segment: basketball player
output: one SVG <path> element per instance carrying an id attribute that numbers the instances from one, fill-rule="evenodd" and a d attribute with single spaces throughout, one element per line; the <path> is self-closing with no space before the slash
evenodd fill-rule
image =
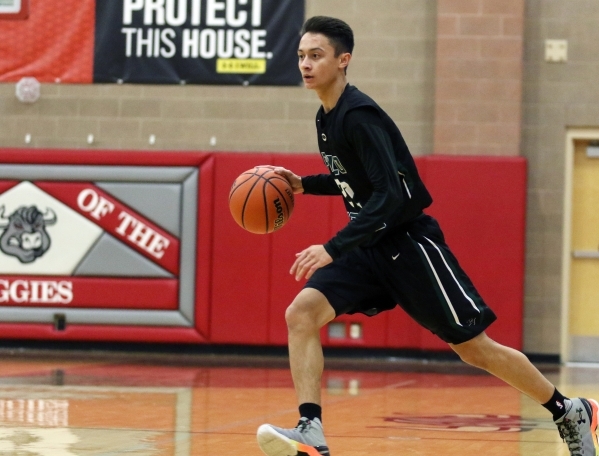
<path id="1" fill-rule="evenodd" d="M 484 331 L 497 317 L 485 303 L 445 243 L 443 233 L 434 218 L 422 213 L 433 201 L 419 176 L 412 157 L 395 123 L 372 99 L 347 83 L 346 71 L 352 57 L 353 32 L 342 20 L 326 17 L 314 17 L 305 21 L 298 50 L 299 66 L 306 88 L 314 90 L 322 103 L 316 118 L 317 137 L 321 154 L 331 173 L 301 177 L 283 168 L 273 168 L 289 180 L 295 193 L 342 196 L 351 221 L 324 245 L 312 245 L 299 253 L 289 272 L 298 280 L 306 278 L 308 282 L 286 310 L 290 366 L 299 405 L 300 420 L 296 428 L 286 429 L 266 424 L 259 427 L 257 437 L 261 449 L 269 456 L 311 455 L 330 455 L 323 431 L 321 403 L 321 379 L 324 363 L 319 331 L 327 323 L 342 314 L 363 313 L 371 316 L 399 305 L 416 321 L 446 342 L 465 362 L 488 371 L 544 406 L 551 414 L 572 455 L 596 456 L 598 403 L 591 399 L 565 397 L 518 351 L 494 342 Z"/>

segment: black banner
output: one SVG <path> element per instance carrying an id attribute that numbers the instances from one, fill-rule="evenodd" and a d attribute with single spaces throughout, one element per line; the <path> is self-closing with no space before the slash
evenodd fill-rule
<path id="1" fill-rule="evenodd" d="M 299 34 L 304 18 L 304 0 L 97 0 L 94 60 L 94 82 L 192 84 L 299 85 L 302 79 L 297 66 L 297 49 Z"/>

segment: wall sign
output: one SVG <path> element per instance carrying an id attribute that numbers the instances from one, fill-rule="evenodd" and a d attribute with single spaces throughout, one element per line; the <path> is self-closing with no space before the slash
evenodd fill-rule
<path id="1" fill-rule="evenodd" d="M 68 335 L 90 325 L 106 328 L 140 328 L 144 338 L 166 333 L 187 340 L 204 340 L 207 333 L 206 318 L 208 289 L 205 278 L 209 272 L 205 264 L 208 236 L 204 234 L 211 215 L 200 216 L 200 200 L 211 201 L 212 161 L 208 155 L 200 153 L 145 153 L 141 152 L 89 154 L 83 157 L 80 151 L 32 151 L 24 160 L 22 153 L 4 153 L 0 173 L 0 324 L 46 324 L 54 322 L 57 332 Z"/>
<path id="2" fill-rule="evenodd" d="M 29 0 L 0 0 L 0 19 L 27 19 L 29 12 Z"/>
<path id="3" fill-rule="evenodd" d="M 96 20 L 94 66 L 94 82 L 183 83 L 229 84 L 297 85 L 302 81 L 296 63 L 296 48 L 304 16 L 304 0 L 104 0 L 96 2 Z"/>

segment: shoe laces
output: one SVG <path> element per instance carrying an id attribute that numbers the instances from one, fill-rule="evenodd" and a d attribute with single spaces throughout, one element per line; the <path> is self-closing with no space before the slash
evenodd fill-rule
<path id="1" fill-rule="evenodd" d="M 579 431 L 578 427 L 574 421 L 565 418 L 562 422 L 557 425 L 560 436 L 568 445 L 568 447 L 570 450 L 571 456 L 582 456 L 582 442 L 581 435 Z"/>

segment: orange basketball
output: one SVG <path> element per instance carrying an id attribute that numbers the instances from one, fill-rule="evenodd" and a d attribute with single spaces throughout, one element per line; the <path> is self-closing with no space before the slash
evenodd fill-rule
<path id="1" fill-rule="evenodd" d="M 294 197 L 292 189 L 287 179 L 268 168 L 259 166 L 244 172 L 234 181 L 229 194 L 229 206 L 232 216 L 239 226 L 252 233 L 263 234 L 274 232 L 285 225 L 291 216 L 294 206 Z"/>

